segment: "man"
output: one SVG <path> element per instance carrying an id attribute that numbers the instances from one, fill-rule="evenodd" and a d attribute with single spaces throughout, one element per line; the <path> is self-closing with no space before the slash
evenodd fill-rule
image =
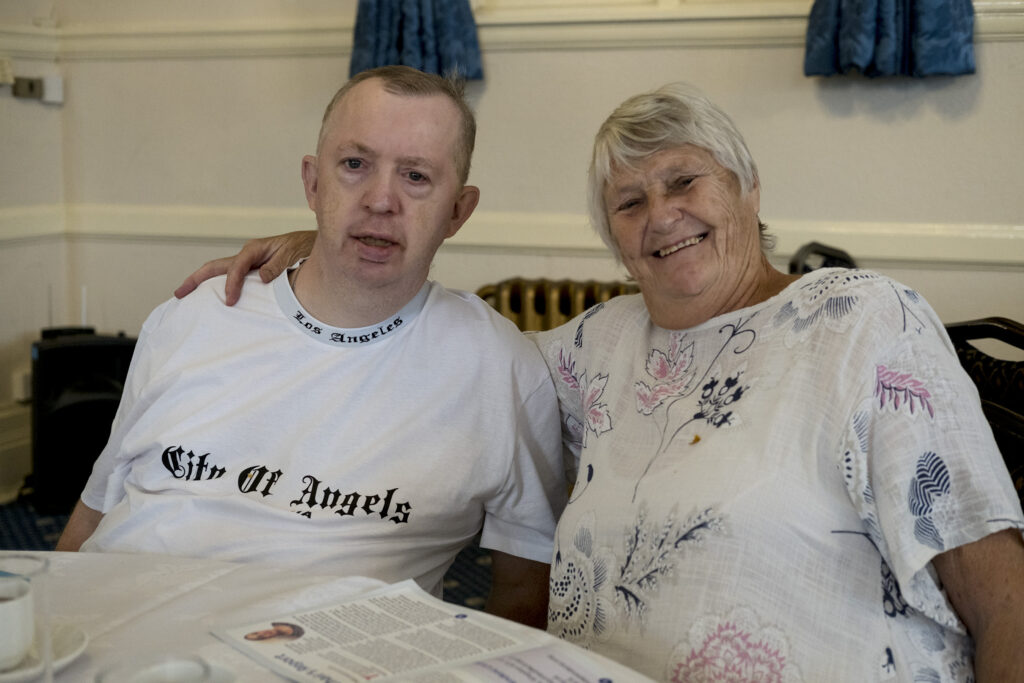
<path id="1" fill-rule="evenodd" d="M 276 562 L 323 571 L 374 576 L 391 582 L 410 577 L 439 595 L 442 575 L 460 549 L 482 529 L 481 545 L 493 549 L 493 582 L 488 611 L 537 626 L 545 623 L 552 533 L 565 501 L 556 397 L 546 366 L 533 344 L 476 297 L 445 290 L 426 278 L 435 251 L 465 223 L 478 202 L 479 190 L 466 184 L 476 127 L 458 84 L 404 67 L 386 67 L 358 74 L 336 94 L 325 114 L 315 156 L 304 157 L 301 171 L 308 203 L 317 216 L 318 228 L 310 257 L 265 286 L 254 282 L 228 316 L 222 305 L 223 280 L 212 280 L 186 299 L 166 301 L 144 324 L 112 435 L 58 544 L 58 550 L 138 551 Z"/>

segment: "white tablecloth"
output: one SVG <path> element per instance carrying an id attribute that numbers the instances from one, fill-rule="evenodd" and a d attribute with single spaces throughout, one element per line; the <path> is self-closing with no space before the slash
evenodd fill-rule
<path id="1" fill-rule="evenodd" d="M 53 622 L 81 627 L 90 640 L 83 654 L 54 678 L 57 683 L 77 683 L 92 681 L 97 671 L 126 656 L 160 653 L 199 654 L 223 673 L 231 672 L 238 683 L 283 680 L 210 634 L 212 628 L 226 624 L 241 623 L 315 607 L 380 587 L 382 582 L 369 578 L 306 574 L 269 566 L 161 556 L 95 553 L 31 553 L 49 558 L 50 570 L 46 585 Z"/>

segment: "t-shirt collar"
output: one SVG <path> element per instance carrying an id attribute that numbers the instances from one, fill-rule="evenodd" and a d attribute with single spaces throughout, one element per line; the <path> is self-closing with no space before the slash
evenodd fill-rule
<path id="1" fill-rule="evenodd" d="M 290 323 L 315 340 L 333 346 L 358 347 L 376 343 L 392 337 L 408 326 L 422 309 L 429 294 L 430 282 L 426 282 L 419 291 L 399 312 L 376 324 L 360 328 L 338 328 L 321 322 L 308 313 L 297 300 L 289 282 L 288 274 L 297 264 L 277 277 L 273 284 L 275 297 L 282 312 L 289 319 Z"/>

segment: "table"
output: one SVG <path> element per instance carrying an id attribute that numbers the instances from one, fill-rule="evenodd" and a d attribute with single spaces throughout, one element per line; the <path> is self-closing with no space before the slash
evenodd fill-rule
<path id="1" fill-rule="evenodd" d="M 290 569 L 258 564 L 242 564 L 211 560 L 135 554 L 32 552 L 51 561 L 47 584 L 52 622 L 59 624 L 72 624 L 83 629 L 90 640 L 83 654 L 55 676 L 55 683 L 79 683 L 93 680 L 96 672 L 125 656 L 167 652 L 200 655 L 216 667 L 224 679 L 244 682 L 279 681 L 283 679 L 210 634 L 211 628 L 306 609 L 357 595 L 383 585 L 382 581 L 363 577 L 341 577 L 325 574 L 307 574 Z"/>

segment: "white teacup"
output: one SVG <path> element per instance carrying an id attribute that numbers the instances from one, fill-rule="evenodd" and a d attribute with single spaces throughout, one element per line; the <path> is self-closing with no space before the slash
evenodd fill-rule
<path id="1" fill-rule="evenodd" d="M 3 624 L 3 635 L 0 639 L 0 672 L 12 669 L 19 665 L 28 654 L 33 642 L 35 626 L 34 619 L 34 607 L 30 581 L 21 575 L 0 574 L 0 624 Z"/>

